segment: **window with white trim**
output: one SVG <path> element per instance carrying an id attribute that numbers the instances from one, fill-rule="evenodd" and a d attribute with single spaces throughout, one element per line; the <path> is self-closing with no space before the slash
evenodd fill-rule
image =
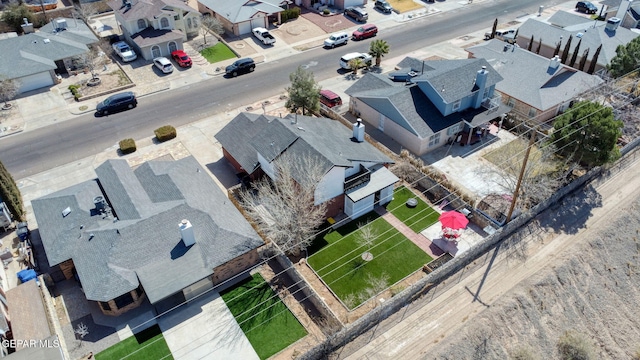
<path id="1" fill-rule="evenodd" d="M 169 26 L 169 20 L 166 18 L 162 18 L 160 22 L 161 26 L 161 28 L 168 28 Z"/>
<path id="2" fill-rule="evenodd" d="M 459 99 L 458 101 L 454 102 L 452 107 L 452 111 L 456 111 L 459 110 L 461 103 L 461 102 Z"/>
<path id="3" fill-rule="evenodd" d="M 144 19 L 138 19 L 137 24 L 139 30 L 145 29 L 146 27 L 146 23 Z"/>
<path id="4" fill-rule="evenodd" d="M 531 107 L 528 114 L 529 118 L 534 118 L 537 114 L 537 110 L 535 108 Z"/>
<path id="5" fill-rule="evenodd" d="M 461 130 L 462 124 L 460 123 L 455 125 L 447 129 L 447 135 L 453 135 L 457 133 Z"/>
<path id="6" fill-rule="evenodd" d="M 515 98 L 511 97 L 508 100 L 507 105 L 511 107 L 514 107 L 515 105 Z"/>
<path id="7" fill-rule="evenodd" d="M 431 147 L 437 145 L 440 141 L 440 137 L 441 133 L 440 132 L 433 135 L 429 138 L 429 142 L 428 147 Z"/>

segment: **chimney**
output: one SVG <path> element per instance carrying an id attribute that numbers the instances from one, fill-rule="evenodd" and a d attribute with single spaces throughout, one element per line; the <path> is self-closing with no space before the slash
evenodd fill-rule
<path id="1" fill-rule="evenodd" d="M 363 123 L 361 118 L 358 118 L 356 123 L 353 124 L 353 138 L 358 142 L 364 142 L 365 136 L 365 126 Z"/>
<path id="2" fill-rule="evenodd" d="M 67 23 L 66 19 L 57 19 L 55 25 L 56 32 L 57 31 L 61 31 L 67 29 Z"/>
<path id="3" fill-rule="evenodd" d="M 557 70 L 560 64 L 560 59 L 558 55 L 555 55 L 554 57 L 550 59 L 549 67 L 549 71 L 552 73 L 556 71 L 554 70 Z"/>
<path id="4" fill-rule="evenodd" d="M 475 82 L 475 86 L 477 86 L 478 90 L 474 104 L 474 108 L 476 109 L 480 107 L 482 103 L 486 85 L 487 80 L 489 72 L 486 70 L 486 66 L 483 65 L 481 69 L 477 72 Z"/>
<path id="5" fill-rule="evenodd" d="M 26 34 L 32 33 L 34 32 L 34 28 L 32 23 L 29 23 L 27 18 L 23 18 L 23 20 L 24 24 L 21 24 L 22 29 L 25 35 Z"/>
<path id="6" fill-rule="evenodd" d="M 621 22 L 621 19 L 616 17 L 612 17 L 607 20 L 607 24 L 605 26 L 605 30 L 612 32 L 615 32 L 619 26 Z"/>
<path id="7" fill-rule="evenodd" d="M 183 219 L 179 225 L 181 236 L 185 246 L 188 247 L 195 244 L 195 237 L 192 225 L 187 219 Z"/>
<path id="8" fill-rule="evenodd" d="M 615 17 L 619 19 L 624 19 L 627 12 L 633 0 L 622 0 L 620 3 L 616 13 Z"/>

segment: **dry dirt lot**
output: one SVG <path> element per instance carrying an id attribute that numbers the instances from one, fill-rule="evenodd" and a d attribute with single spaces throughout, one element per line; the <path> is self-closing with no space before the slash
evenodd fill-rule
<path id="1" fill-rule="evenodd" d="M 585 336 L 597 359 L 632 359 L 640 353 L 640 240 L 640 188 L 636 177 L 640 174 L 640 153 L 633 161 L 627 164 L 625 169 L 584 188 L 540 216 L 513 239 L 510 246 L 504 245 L 490 252 L 401 312 L 396 314 L 335 353 L 333 358 L 369 359 L 508 359 L 516 351 L 525 350 L 535 359 L 558 359 L 556 347 L 559 338 L 566 330 L 574 331 Z"/>

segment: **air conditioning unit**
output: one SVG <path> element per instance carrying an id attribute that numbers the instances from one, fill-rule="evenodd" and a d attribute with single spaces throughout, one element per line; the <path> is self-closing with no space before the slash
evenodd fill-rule
<path id="1" fill-rule="evenodd" d="M 620 24 L 621 20 L 621 19 L 616 17 L 612 17 L 607 20 L 607 25 L 606 23 L 605 29 L 612 32 L 616 31 Z"/>

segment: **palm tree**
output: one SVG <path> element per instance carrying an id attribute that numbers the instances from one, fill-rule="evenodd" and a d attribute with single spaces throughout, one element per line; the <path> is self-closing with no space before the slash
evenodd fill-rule
<path id="1" fill-rule="evenodd" d="M 357 75 L 358 69 L 361 67 L 365 66 L 365 64 L 364 60 L 358 57 L 357 57 L 353 59 L 351 59 L 348 63 L 349 67 L 353 72 L 353 76 Z"/>
<path id="2" fill-rule="evenodd" d="M 373 40 L 370 45 L 370 47 L 369 54 L 374 57 L 376 58 L 376 66 L 379 67 L 381 62 L 381 58 L 385 55 L 389 53 L 389 45 L 386 41 L 382 40 Z"/>

